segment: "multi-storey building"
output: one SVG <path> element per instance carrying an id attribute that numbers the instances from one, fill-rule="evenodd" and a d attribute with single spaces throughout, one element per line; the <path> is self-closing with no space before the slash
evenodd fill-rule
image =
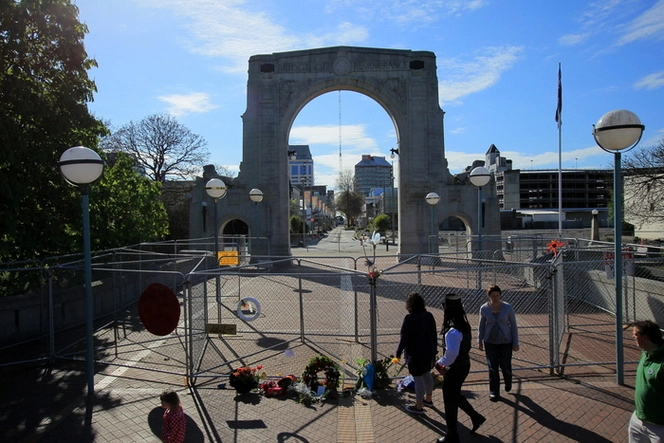
<path id="1" fill-rule="evenodd" d="M 289 145 L 289 168 L 291 184 L 294 185 L 305 185 L 310 186 L 314 184 L 314 165 L 312 156 L 310 150 L 309 145 Z"/>
<path id="2" fill-rule="evenodd" d="M 555 169 L 545 170 L 532 170 L 519 169 L 513 170 L 511 161 L 502 157 L 495 145 L 491 145 L 486 154 L 486 166 L 494 175 L 500 208 L 504 210 L 517 209 L 557 209 L 559 205 L 559 190 L 562 194 L 562 206 L 563 210 L 607 208 L 611 199 L 611 191 L 613 176 L 613 170 L 593 169 L 563 169 L 561 175 L 562 179 L 559 184 L 559 171 Z"/>
<path id="3" fill-rule="evenodd" d="M 355 165 L 355 177 L 357 189 L 363 196 L 369 196 L 371 189 L 384 188 L 388 188 L 393 185 L 391 184 L 392 176 L 392 165 L 386 161 L 384 156 L 362 155 L 362 160 Z"/>

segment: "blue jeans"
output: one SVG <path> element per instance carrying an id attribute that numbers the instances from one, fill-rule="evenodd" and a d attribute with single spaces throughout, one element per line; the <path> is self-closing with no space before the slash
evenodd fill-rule
<path id="1" fill-rule="evenodd" d="M 495 395 L 500 395 L 500 377 L 499 370 L 502 370 L 503 379 L 507 390 L 511 389 L 512 379 L 512 368 L 511 364 L 512 354 L 512 344 L 495 344 L 484 341 L 484 346 L 489 372 L 489 382 L 490 394 Z"/>

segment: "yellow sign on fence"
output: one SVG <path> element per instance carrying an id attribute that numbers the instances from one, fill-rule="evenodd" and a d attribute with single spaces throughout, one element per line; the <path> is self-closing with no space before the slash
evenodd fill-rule
<path id="1" fill-rule="evenodd" d="M 235 266 L 239 265 L 239 256 L 238 251 L 218 251 L 218 264 L 221 266 Z"/>

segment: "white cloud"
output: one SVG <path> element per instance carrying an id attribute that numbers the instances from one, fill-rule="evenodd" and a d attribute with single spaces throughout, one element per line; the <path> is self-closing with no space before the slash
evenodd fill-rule
<path id="1" fill-rule="evenodd" d="M 467 11 L 474 11 L 488 4 L 486 0 L 444 0 L 433 1 L 405 0 L 330 0 L 325 7 L 325 12 L 330 13 L 352 9 L 360 16 L 372 21 L 388 21 L 403 25 L 417 23 L 417 24 L 434 22 L 442 16 L 455 16 Z"/>
<path id="2" fill-rule="evenodd" d="M 192 93 L 186 95 L 176 94 L 157 96 L 158 99 L 170 105 L 166 109 L 169 114 L 177 117 L 192 113 L 204 113 L 219 107 L 210 103 L 210 98 L 208 94 L 202 93 Z"/>
<path id="3" fill-rule="evenodd" d="M 559 38 L 559 44 L 565 46 L 574 46 L 582 43 L 586 41 L 590 37 L 591 33 L 576 33 L 574 34 L 568 34 L 563 36 Z"/>
<path id="4" fill-rule="evenodd" d="M 523 47 L 490 47 L 483 50 L 484 54 L 476 56 L 474 60 L 467 61 L 458 59 L 437 59 L 438 69 L 445 72 L 445 80 L 439 82 L 439 90 L 441 105 L 446 102 L 455 101 L 467 95 L 481 91 L 493 85 L 499 80 L 502 73 L 511 68 L 518 59 Z"/>
<path id="5" fill-rule="evenodd" d="M 664 39 L 664 0 L 659 0 L 654 6 L 643 13 L 635 19 L 626 27 L 626 31 L 616 44 L 620 46 L 638 40 L 653 38 L 659 40 Z"/>
<path id="6" fill-rule="evenodd" d="M 641 39 L 653 39 L 660 40 L 664 39 L 664 0 L 659 0 L 651 7 L 630 22 L 629 20 L 636 10 L 642 9 L 643 2 L 632 0 L 603 0 L 588 3 L 586 10 L 578 14 L 577 20 L 580 28 L 579 32 L 567 34 L 559 38 L 559 44 L 566 46 L 571 46 L 586 42 L 593 36 L 601 36 L 601 44 L 606 47 L 606 35 L 619 35 L 618 39 L 615 44 L 601 51 L 606 52 L 612 47 L 625 45 Z"/>
<path id="7" fill-rule="evenodd" d="M 296 126 L 291 129 L 290 136 L 290 144 L 326 145 L 338 147 L 339 141 L 339 126 L 330 124 L 329 125 L 311 126 Z M 376 149 L 378 145 L 375 139 L 367 136 L 366 125 L 359 124 L 359 125 L 341 125 L 342 141 L 342 149 L 357 152 L 363 151 L 365 153 Z"/>
<path id="8" fill-rule="evenodd" d="M 369 36 L 369 32 L 365 27 L 356 25 L 349 22 L 344 22 L 339 24 L 334 32 L 327 33 L 319 36 L 311 35 L 304 38 L 308 46 L 317 47 L 328 45 L 330 42 L 334 42 L 339 45 L 351 45 L 363 42 L 367 40 Z"/>
<path id="9" fill-rule="evenodd" d="M 267 54 L 321 46 L 349 45 L 362 43 L 368 39 L 369 33 L 366 28 L 347 22 L 340 23 L 333 32 L 313 33 L 298 35 L 278 23 L 268 14 L 248 5 L 244 0 L 207 1 L 199 0 L 140 0 L 143 4 L 156 8 L 167 8 L 186 20 L 185 27 L 191 31 L 191 35 L 183 42 L 191 52 L 210 57 L 218 57 L 228 59 L 230 63 L 219 68 L 224 72 L 246 75 L 247 63 L 250 56 L 258 54 Z"/>
<path id="10" fill-rule="evenodd" d="M 664 71 L 660 71 L 642 78 L 634 85 L 635 89 L 645 89 L 650 90 L 657 89 L 664 86 Z"/>

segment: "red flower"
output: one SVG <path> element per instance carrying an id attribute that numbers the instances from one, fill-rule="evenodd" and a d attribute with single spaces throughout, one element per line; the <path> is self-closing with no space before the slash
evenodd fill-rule
<path id="1" fill-rule="evenodd" d="M 559 250 L 565 246 L 565 243 L 557 239 L 554 239 L 548 243 L 548 252 L 552 253 L 555 257 L 558 254 Z"/>

